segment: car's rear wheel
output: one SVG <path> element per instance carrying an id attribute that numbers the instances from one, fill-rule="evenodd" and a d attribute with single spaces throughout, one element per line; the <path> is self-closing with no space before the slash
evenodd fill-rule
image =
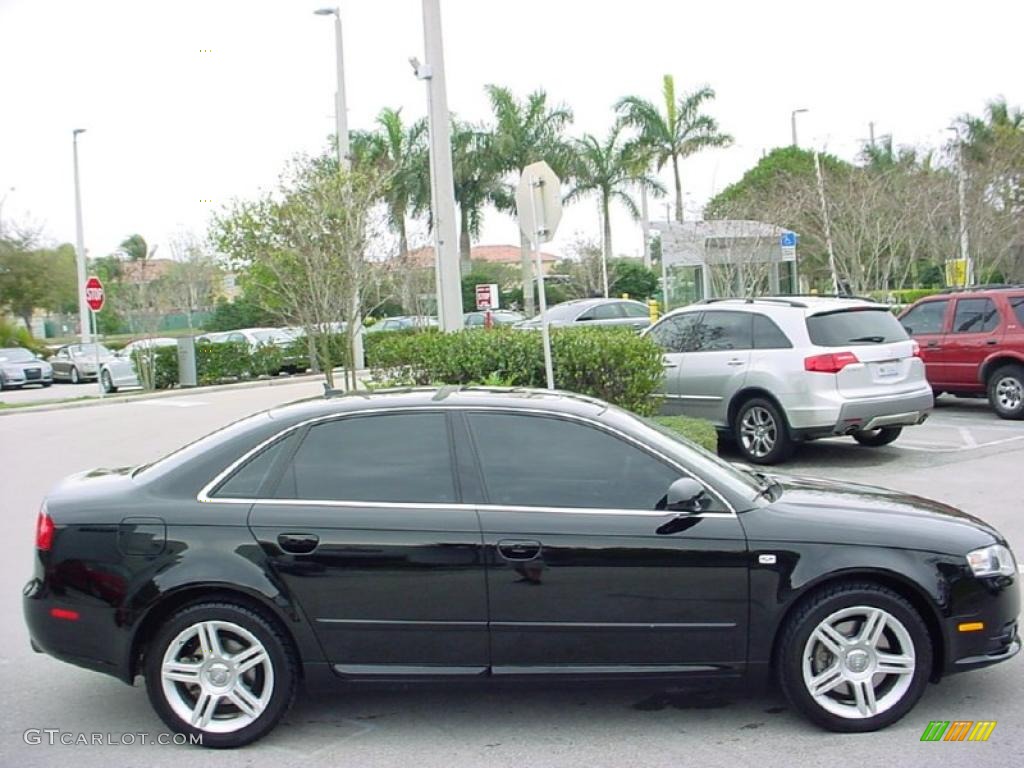
<path id="1" fill-rule="evenodd" d="M 76 385 L 80 383 L 81 381 L 79 373 L 77 367 L 72 366 L 69 375 L 70 383 Z"/>
<path id="2" fill-rule="evenodd" d="M 988 398 L 991 406 L 998 416 L 1004 419 L 1017 420 L 1024 419 L 1024 366 L 1010 364 L 1000 367 L 988 379 Z"/>
<path id="3" fill-rule="evenodd" d="M 863 430 L 853 433 L 853 437 L 859 444 L 870 447 L 881 447 L 892 443 L 899 437 L 902 431 L 902 427 L 896 426 L 884 427 L 868 430 Z"/>
<path id="4" fill-rule="evenodd" d="M 898 594 L 882 586 L 869 583 L 852 583 L 825 589 L 811 598 L 790 621 L 779 647 L 778 670 L 783 690 L 793 706 L 814 722 L 830 730 L 841 732 L 861 732 L 878 730 L 896 722 L 913 707 L 924 691 L 931 671 L 932 651 L 931 640 L 923 620 L 911 604 Z"/>
<path id="5" fill-rule="evenodd" d="M 259 739 L 271 730 L 286 713 L 295 697 L 297 666 L 289 640 L 270 622 L 262 616 L 240 605 L 207 602 L 187 606 L 174 615 L 158 631 L 146 654 L 145 671 L 147 690 L 152 705 L 163 721 L 176 732 L 202 736 L 202 746 L 217 748 L 240 747 Z"/>
<path id="6" fill-rule="evenodd" d="M 733 431 L 737 445 L 746 459 L 756 464 L 775 464 L 783 461 L 791 455 L 795 447 L 795 442 L 790 437 L 787 423 L 775 404 L 764 398 L 754 398 L 745 402 L 738 410 L 734 420 Z"/>
<path id="7" fill-rule="evenodd" d="M 111 375 L 108 370 L 104 369 L 101 375 L 101 382 L 104 393 L 114 393 L 118 390 L 113 384 Z"/>

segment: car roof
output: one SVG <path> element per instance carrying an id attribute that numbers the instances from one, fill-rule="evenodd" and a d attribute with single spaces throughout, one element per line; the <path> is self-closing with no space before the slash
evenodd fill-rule
<path id="1" fill-rule="evenodd" d="M 766 296 L 749 298 L 718 298 L 695 303 L 670 311 L 665 317 L 679 313 L 686 312 L 721 309 L 764 312 L 765 310 L 788 311 L 797 311 L 806 316 L 830 312 L 850 308 L 869 308 L 888 310 L 888 306 L 869 299 L 858 297 L 806 296 Z"/>

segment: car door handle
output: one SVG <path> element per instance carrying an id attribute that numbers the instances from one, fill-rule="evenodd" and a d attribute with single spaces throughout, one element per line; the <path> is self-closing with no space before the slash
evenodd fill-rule
<path id="1" fill-rule="evenodd" d="M 668 358 L 663 358 L 663 368 L 675 368 L 679 366 L 679 363 Z"/>
<path id="2" fill-rule="evenodd" d="M 987 346 L 988 345 L 993 346 L 998 344 L 998 340 L 996 339 L 990 339 L 985 342 Z"/>
<path id="3" fill-rule="evenodd" d="M 931 341 L 926 344 L 927 348 L 936 348 L 940 345 L 938 341 Z"/>
<path id="4" fill-rule="evenodd" d="M 308 554 L 315 550 L 319 543 L 319 538 L 317 535 L 308 533 L 283 533 L 278 536 L 277 540 L 279 545 L 283 551 L 293 554 Z"/>
<path id="5" fill-rule="evenodd" d="M 733 366 L 741 366 L 745 364 L 745 361 L 741 360 L 729 360 L 726 365 Z"/>
<path id="6" fill-rule="evenodd" d="M 524 540 L 503 540 L 498 542 L 497 548 L 502 557 L 507 560 L 514 561 L 527 561 L 535 559 L 540 553 L 541 549 L 541 542 Z"/>

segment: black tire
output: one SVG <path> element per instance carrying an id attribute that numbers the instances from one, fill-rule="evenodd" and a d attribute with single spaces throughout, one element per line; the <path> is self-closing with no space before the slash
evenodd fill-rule
<path id="1" fill-rule="evenodd" d="M 1000 367 L 990 375 L 987 384 L 987 392 L 990 405 L 999 417 L 1008 420 L 1019 420 L 1024 419 L 1024 366 L 1013 364 L 1009 364 Z"/>
<path id="2" fill-rule="evenodd" d="M 42 384 L 43 388 L 48 388 L 53 385 L 51 384 L 54 382 L 46 382 Z"/>
<path id="3" fill-rule="evenodd" d="M 848 733 L 874 731 L 891 725 L 910 711 L 924 692 L 931 674 L 933 653 L 931 638 L 922 617 L 905 598 L 883 586 L 869 582 L 840 584 L 824 588 L 807 598 L 783 629 L 783 635 L 777 651 L 776 667 L 783 692 L 793 706 L 813 722 L 831 731 Z M 804 653 L 809 650 L 807 663 L 812 671 L 823 646 L 808 643 L 822 623 L 846 610 L 854 612 L 861 608 L 880 609 L 888 615 L 880 637 L 884 643 L 900 642 L 891 619 L 896 620 L 913 646 L 913 670 L 901 675 L 870 675 L 865 679 L 875 692 L 884 691 L 875 704 L 886 708 L 872 716 L 844 716 L 829 710 L 810 693 L 804 675 Z M 839 708 L 856 707 L 856 703 L 849 700 L 853 695 L 853 685 L 844 681 L 824 694 L 832 706 Z M 847 663 L 834 656 L 826 668 L 848 669 Z M 853 638 L 864 627 L 852 631 Z M 880 677 L 877 689 L 872 682 Z M 889 702 L 883 697 L 892 695 Z"/>
<path id="4" fill-rule="evenodd" d="M 77 367 L 72 366 L 70 370 L 69 376 L 69 380 L 71 384 L 75 385 L 80 384 L 82 380 L 79 374 Z"/>
<path id="5" fill-rule="evenodd" d="M 892 426 L 888 427 L 882 427 L 871 430 L 863 430 L 852 434 L 853 438 L 861 445 L 869 447 L 881 447 L 892 443 L 899 437 L 902 431 L 902 427 L 898 426 Z"/>
<path id="6" fill-rule="evenodd" d="M 108 370 L 104 369 L 101 374 L 101 385 L 105 393 L 116 393 L 118 388 L 113 386 L 111 376 Z"/>
<path id="7" fill-rule="evenodd" d="M 183 607 L 160 627 L 145 653 L 144 668 L 147 691 L 152 706 L 169 728 L 178 733 L 202 736 L 202 746 L 212 748 L 236 748 L 254 742 L 272 730 L 287 712 L 294 700 L 298 678 L 298 665 L 292 643 L 282 630 L 262 615 L 242 605 L 220 602 L 202 602 Z M 252 721 L 236 730 L 225 732 L 216 732 L 193 725 L 175 711 L 175 706 L 165 693 L 162 668 L 165 655 L 173 644 L 175 653 L 190 653 L 189 645 L 199 642 L 190 640 L 183 646 L 175 641 L 181 633 L 198 624 L 211 621 L 224 622 L 240 628 L 255 637 L 265 651 L 271 675 L 255 669 L 256 684 L 265 686 L 272 676 L 272 689 L 262 711 Z M 198 686 L 170 682 L 173 697 L 180 694 L 182 702 L 189 696 L 196 698 L 195 692 Z M 241 709 L 222 699 L 214 705 L 213 713 L 226 712 L 227 718 L 241 716 Z M 203 658 L 202 652 L 195 647 L 199 657 Z"/>
<path id="8" fill-rule="evenodd" d="M 732 432 L 737 447 L 746 460 L 756 464 L 769 465 L 783 462 L 794 452 L 795 444 L 789 433 L 788 423 L 778 408 L 772 401 L 762 398 L 753 398 L 743 403 L 737 411 L 732 426 Z M 763 426 L 764 431 L 758 435 L 744 435 L 745 430 L 756 429 Z M 761 437 L 769 442 L 760 442 Z"/>

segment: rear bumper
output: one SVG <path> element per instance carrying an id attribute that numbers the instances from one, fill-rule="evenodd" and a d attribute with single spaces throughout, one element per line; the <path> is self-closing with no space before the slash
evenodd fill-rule
<path id="1" fill-rule="evenodd" d="M 910 426 L 922 423 L 930 414 L 934 406 L 934 396 L 929 386 L 912 392 L 875 398 L 852 400 L 839 398 L 819 408 L 800 410 L 801 420 L 791 419 L 792 431 L 797 438 L 811 439 L 851 434 L 858 431 L 890 426 Z"/>

